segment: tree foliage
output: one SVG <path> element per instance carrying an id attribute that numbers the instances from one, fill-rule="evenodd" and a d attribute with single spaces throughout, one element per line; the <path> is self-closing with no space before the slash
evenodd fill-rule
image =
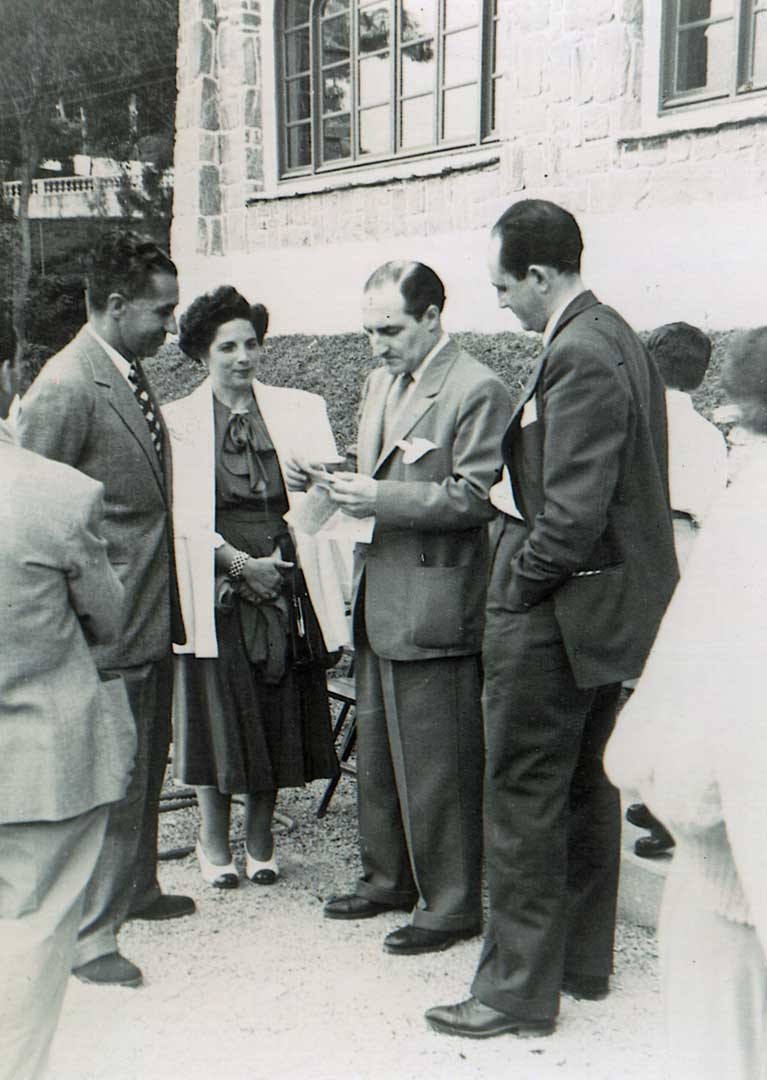
<path id="1" fill-rule="evenodd" d="M 0 0 L 0 24 L 3 28 L 3 58 L 0 67 L 0 158 L 13 167 L 22 184 L 18 216 L 19 242 L 13 303 L 13 320 L 18 358 L 26 345 L 25 307 L 32 266 L 28 213 L 31 184 L 44 158 L 67 157 L 82 148 L 122 157 L 130 152 L 131 144 L 151 133 L 132 130 L 128 120 L 127 100 L 132 92 L 153 103 L 164 100 L 157 87 L 173 87 L 177 33 L 177 0 L 122 0 L 118 5 L 95 0 Z M 158 119 L 159 131 L 172 132 L 173 107 Z M 125 125 L 117 121 L 124 113 Z"/>

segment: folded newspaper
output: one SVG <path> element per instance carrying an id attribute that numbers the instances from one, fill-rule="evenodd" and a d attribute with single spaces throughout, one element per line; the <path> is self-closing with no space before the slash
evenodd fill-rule
<path id="1" fill-rule="evenodd" d="M 374 516 L 356 518 L 343 512 L 332 499 L 324 485 L 313 483 L 303 497 L 295 500 L 295 504 L 285 516 L 285 520 L 292 528 L 319 539 L 343 539 L 361 543 L 371 543 L 375 522 Z"/>

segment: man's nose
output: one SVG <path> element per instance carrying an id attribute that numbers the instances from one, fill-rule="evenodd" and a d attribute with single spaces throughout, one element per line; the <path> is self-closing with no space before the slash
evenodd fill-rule
<path id="1" fill-rule="evenodd" d="M 174 314 L 171 314 L 165 322 L 164 327 L 166 333 L 173 334 L 178 334 L 178 328 L 175 316 Z"/>

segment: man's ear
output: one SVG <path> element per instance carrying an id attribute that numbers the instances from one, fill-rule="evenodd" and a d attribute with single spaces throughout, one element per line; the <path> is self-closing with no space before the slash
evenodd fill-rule
<path id="1" fill-rule="evenodd" d="M 123 317 L 127 303 L 126 299 L 121 293 L 115 292 L 108 296 L 105 308 L 106 313 L 111 317 L 118 320 Z"/>
<path id="2" fill-rule="evenodd" d="M 528 269 L 528 276 L 540 292 L 546 293 L 550 291 L 552 286 L 552 279 L 556 271 L 551 267 L 539 264 L 531 264 Z"/>
<path id="3" fill-rule="evenodd" d="M 436 304 L 431 304 L 424 313 L 423 319 L 426 320 L 429 329 L 433 330 L 438 326 L 440 319 L 440 311 Z"/>

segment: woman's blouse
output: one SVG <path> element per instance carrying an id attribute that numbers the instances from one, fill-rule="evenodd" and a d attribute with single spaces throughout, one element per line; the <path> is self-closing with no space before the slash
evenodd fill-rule
<path id="1" fill-rule="evenodd" d="M 247 412 L 233 412 L 214 396 L 216 495 L 216 509 L 243 507 L 282 514 L 288 510 L 287 498 L 276 453 L 255 398 L 251 399 Z"/>

